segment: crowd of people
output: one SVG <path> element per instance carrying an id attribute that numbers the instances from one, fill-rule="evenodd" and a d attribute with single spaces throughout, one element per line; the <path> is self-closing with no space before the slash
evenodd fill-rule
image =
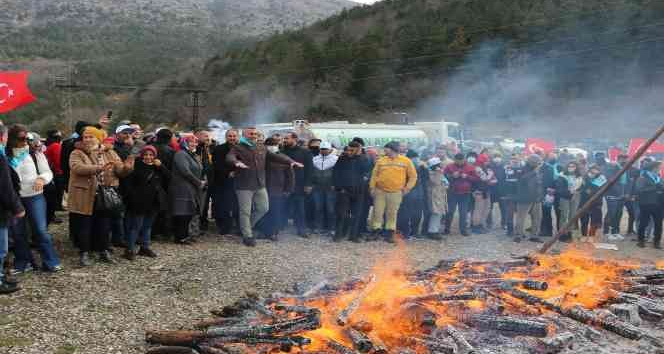
<path id="1" fill-rule="evenodd" d="M 604 154 L 598 153 L 588 161 L 584 155 L 574 156 L 566 151 L 528 154 L 491 151 L 460 151 L 455 144 L 417 147 L 394 141 L 380 147 L 367 147 L 360 136 L 341 147 L 319 139 L 300 140 L 295 132 L 267 136 L 253 127 L 226 130 L 224 142 L 218 145 L 204 128 L 185 135 L 164 127 L 146 135 L 137 123 L 122 121 L 109 137 L 108 120 L 104 118 L 97 124 L 78 122 L 71 137 L 64 139 L 58 130 L 49 131 L 45 140 L 21 124 L 0 127 L 0 293 L 10 293 L 18 290 L 16 275 L 38 269 L 47 272 L 60 272 L 63 268 L 47 225 L 63 222 L 56 212 L 66 210 L 69 217 L 69 239 L 79 251 L 79 266 L 88 267 L 95 261 L 114 264 L 113 249 L 123 249 L 123 257 L 132 262 L 137 256 L 158 257 L 151 247 L 152 237 L 168 237 L 178 244 L 188 245 L 209 228 L 208 219 L 216 223 L 215 234 L 238 234 L 246 246 L 255 246 L 259 237 L 276 242 L 292 220 L 295 235 L 306 238 L 313 234 L 330 237 L 335 242 L 346 240 L 357 242 L 381 240 L 392 243 L 399 234 L 402 238 L 423 237 L 438 240 L 449 234 L 456 219 L 459 235 L 484 234 L 500 229 L 515 242 L 526 240 L 537 242 L 561 229 L 594 194 L 626 165 L 629 156 L 620 155 L 615 163 L 608 162 Z M 660 248 L 664 207 L 664 186 L 659 175 L 660 162 L 646 157 L 624 174 L 560 239 L 567 242 L 602 232 L 616 237 L 623 232 L 638 235 L 638 245 L 643 248 L 652 233 L 654 248 Z M 620 229 L 624 210 L 628 213 L 627 230 Z M 8 239 L 12 243 L 13 261 L 8 265 Z M 31 250 L 39 250 L 39 265 Z"/>

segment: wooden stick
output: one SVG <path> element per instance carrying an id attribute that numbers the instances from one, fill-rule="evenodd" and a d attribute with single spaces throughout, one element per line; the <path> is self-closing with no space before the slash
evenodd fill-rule
<path id="1" fill-rule="evenodd" d="M 461 332 L 452 325 L 447 325 L 445 328 L 446 331 L 455 342 L 457 345 L 458 351 L 462 354 L 473 354 L 476 352 L 474 347 L 470 344 L 467 341 Z"/>
<path id="2" fill-rule="evenodd" d="M 568 232 L 578 221 L 578 220 L 592 208 L 596 201 L 603 197 L 603 196 L 632 166 L 664 132 L 664 125 L 662 125 L 650 139 L 643 144 L 635 154 L 631 157 L 623 168 L 597 191 L 591 197 L 564 226 L 557 231 L 555 235 L 540 248 L 539 253 L 544 254 L 557 242 L 562 235 Z"/>
<path id="3" fill-rule="evenodd" d="M 347 324 L 350 317 L 359 307 L 361 303 L 371 290 L 376 277 L 373 274 L 365 287 L 351 302 L 348 306 L 341 311 L 337 317 L 337 323 L 342 326 L 344 326 Z"/>

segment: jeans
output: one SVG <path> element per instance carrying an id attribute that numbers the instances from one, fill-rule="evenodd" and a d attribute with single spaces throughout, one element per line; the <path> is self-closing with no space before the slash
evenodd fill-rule
<path id="1" fill-rule="evenodd" d="M 223 235 L 231 233 L 236 219 L 239 214 L 237 196 L 234 187 L 234 180 L 231 178 L 227 178 L 224 182 L 224 184 L 215 186 L 213 193 L 213 213 L 218 230 L 219 233 Z"/>
<path id="2" fill-rule="evenodd" d="M 8 251 L 8 226 L 0 226 L 0 284 L 2 284 L 4 277 L 4 261 L 7 255 Z"/>
<path id="3" fill-rule="evenodd" d="M 26 217 L 17 220 L 15 225 L 11 228 L 14 236 L 15 244 L 15 268 L 19 270 L 25 269 L 32 264 L 35 265 L 33 257 L 27 237 L 27 227 L 26 223 L 30 222 L 31 229 L 36 242 L 39 246 L 43 267 L 49 270 L 60 265 L 60 261 L 57 255 L 52 241 L 52 237 L 47 230 L 47 211 L 46 200 L 42 193 L 33 197 L 20 198 L 26 210 Z"/>
<path id="4" fill-rule="evenodd" d="M 445 231 L 449 232 L 455 213 L 458 207 L 459 219 L 459 230 L 461 234 L 467 233 L 467 222 L 468 212 L 470 204 L 471 196 L 470 194 L 460 194 L 448 193 L 448 213 L 446 218 Z"/>
<path id="5" fill-rule="evenodd" d="M 515 232 L 514 230 L 516 236 L 525 236 L 525 220 L 527 215 L 530 215 L 531 221 L 531 234 L 536 236 L 539 235 L 541 223 L 542 215 L 542 205 L 540 202 L 526 203 L 516 203 L 516 213 Z"/>
<path id="6" fill-rule="evenodd" d="M 516 205 L 515 201 L 509 198 L 502 197 L 500 202 L 501 216 L 501 223 L 503 223 L 507 229 L 507 235 L 514 235 L 514 216 L 516 209 Z"/>
<path id="7" fill-rule="evenodd" d="M 201 228 L 207 228 L 208 224 L 210 205 L 215 192 L 216 186 L 210 185 L 207 189 L 203 194 L 202 205 L 201 204 L 200 224 Z"/>
<path id="8" fill-rule="evenodd" d="M 620 234 L 620 223 L 622 215 L 622 210 L 624 207 L 624 199 L 620 198 L 606 197 L 607 206 L 607 210 L 606 215 L 604 221 L 604 234 Z"/>
<path id="9" fill-rule="evenodd" d="M 261 232 L 267 236 L 272 236 L 276 235 L 283 230 L 283 219 L 287 218 L 287 212 L 286 214 L 288 198 L 286 195 L 281 194 L 279 195 L 269 195 L 269 210 L 262 219 L 258 222 L 257 227 Z"/>
<path id="10" fill-rule="evenodd" d="M 266 188 L 255 190 L 237 190 L 236 192 L 239 208 L 239 222 L 242 236 L 248 238 L 253 238 L 253 228 L 260 219 L 268 212 L 269 206 L 269 198 Z M 303 204 L 301 208 L 305 208 Z"/>
<path id="11" fill-rule="evenodd" d="M 306 213 L 305 204 L 306 194 L 295 194 L 291 194 L 288 199 L 288 208 L 294 220 L 297 230 L 297 234 L 301 236 L 306 234 Z"/>
<path id="12" fill-rule="evenodd" d="M 635 233 L 635 231 L 634 227 L 636 222 L 639 218 L 639 211 L 638 202 L 634 201 L 627 201 L 625 204 L 627 210 L 628 216 L 628 228 L 627 233 Z"/>
<path id="13" fill-rule="evenodd" d="M 407 237 L 416 236 L 419 231 L 420 225 L 422 222 L 425 204 L 425 200 L 410 196 L 408 193 L 404 197 L 401 203 L 397 217 L 397 228 L 401 234 Z"/>
<path id="14" fill-rule="evenodd" d="M 429 217 L 427 231 L 430 234 L 438 234 L 440 231 L 441 221 L 443 217 L 443 213 L 431 213 Z"/>
<path id="15" fill-rule="evenodd" d="M 111 242 L 114 244 L 119 244 L 123 243 L 127 241 L 126 234 L 126 230 L 125 219 L 123 215 L 115 215 L 111 217 Z"/>
<path id="16" fill-rule="evenodd" d="M 404 194 L 400 191 L 394 192 L 388 192 L 378 189 L 376 189 L 373 196 L 374 198 L 374 207 L 372 221 L 372 230 L 381 230 L 383 227 L 383 222 L 385 222 L 385 230 L 390 231 L 396 231 L 397 217 L 400 205 Z"/>
<path id="17" fill-rule="evenodd" d="M 150 236 L 154 217 L 151 215 L 130 215 L 125 219 L 128 230 L 127 236 L 128 240 L 128 248 L 130 251 L 134 251 L 137 240 L 139 240 L 141 247 L 145 249 L 149 249 L 150 243 Z"/>
<path id="18" fill-rule="evenodd" d="M 361 190 L 352 188 L 348 188 L 344 189 L 340 189 L 336 194 L 336 226 L 335 237 L 339 239 L 349 235 L 351 239 L 358 238 L 360 234 L 362 225 L 366 225 L 366 219 L 362 220 L 363 211 L 365 204 L 365 195 Z"/>
<path id="19" fill-rule="evenodd" d="M 662 221 L 664 216 L 664 212 L 660 206 L 656 205 L 640 205 L 640 221 L 638 231 L 638 235 L 639 241 L 645 241 L 646 237 L 646 230 L 651 220 L 651 218 L 654 223 L 654 242 L 656 246 L 660 243 L 662 234 Z"/>
<path id="20" fill-rule="evenodd" d="M 335 224 L 335 207 L 336 199 L 335 192 L 328 188 L 324 189 L 317 187 L 312 192 L 312 197 L 315 208 L 315 222 L 314 224 L 316 228 L 329 230 L 334 228 Z"/>

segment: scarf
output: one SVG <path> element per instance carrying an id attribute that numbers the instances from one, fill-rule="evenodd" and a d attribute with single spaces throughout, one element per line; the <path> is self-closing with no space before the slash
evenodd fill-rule
<path id="1" fill-rule="evenodd" d="M 253 147 L 257 146 L 253 142 L 249 140 L 244 137 L 241 137 L 240 139 L 240 143 L 248 146 L 253 148 Z"/>
<path id="2" fill-rule="evenodd" d="M 661 177 L 651 171 L 644 171 L 644 175 L 648 177 L 656 184 L 660 184 L 661 182 Z"/>
<path id="3" fill-rule="evenodd" d="M 9 161 L 10 166 L 15 169 L 22 163 L 25 158 L 29 156 L 29 147 L 19 149 L 15 148 L 13 150 L 13 155 L 14 155 Z"/>
<path id="4" fill-rule="evenodd" d="M 591 180 L 591 182 L 593 186 L 599 187 L 603 186 L 607 181 L 604 175 L 600 175 Z"/>
<path id="5" fill-rule="evenodd" d="M 0 145 L 0 155 L 2 156 L 6 156 L 5 147 L 4 145 Z"/>

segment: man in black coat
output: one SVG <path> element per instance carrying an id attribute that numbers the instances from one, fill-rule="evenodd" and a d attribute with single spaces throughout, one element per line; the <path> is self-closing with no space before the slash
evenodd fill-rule
<path id="1" fill-rule="evenodd" d="M 8 294 L 19 290 L 16 281 L 5 278 L 4 265 L 5 260 L 8 250 L 8 230 L 9 222 L 14 218 L 20 218 L 25 216 L 25 211 L 22 205 L 19 197 L 14 188 L 10 171 L 10 167 L 4 153 L 4 147 L 6 143 L 7 135 L 7 128 L 0 122 L 0 145 L 3 149 L 0 153 L 0 294 Z"/>
<path id="2" fill-rule="evenodd" d="M 212 154 L 214 147 L 210 132 L 204 129 L 199 129 L 195 131 L 195 135 L 198 139 L 199 143 L 196 150 L 196 154 L 200 157 L 203 168 L 203 175 L 209 184 L 206 192 L 204 192 L 203 201 L 201 206 L 200 225 L 201 230 L 208 230 L 208 224 L 209 206 L 214 192 L 215 186 L 212 182 L 214 179 L 214 174 Z"/>
<path id="3" fill-rule="evenodd" d="M 366 155 L 362 153 L 362 147 L 360 143 L 353 141 L 348 146 L 333 168 L 333 182 L 336 192 L 336 225 L 333 241 L 339 241 L 348 236 L 352 242 L 360 242 L 360 236 L 364 203 L 366 196 L 366 187 L 372 168 L 371 164 Z M 364 222 L 366 225 L 366 218 Z"/>
<path id="4" fill-rule="evenodd" d="M 237 197 L 235 191 L 235 168 L 226 163 L 226 156 L 231 151 L 232 147 L 238 144 L 240 139 L 239 132 L 235 129 L 228 129 L 225 134 L 225 142 L 214 147 L 212 153 L 213 181 L 210 183 L 213 187 L 213 214 L 217 225 L 218 231 L 221 235 L 230 234 L 234 225 L 239 225 L 237 221 L 238 211 L 238 206 Z"/>
<path id="5" fill-rule="evenodd" d="M 555 212 L 558 220 L 560 219 L 560 212 L 559 207 L 555 204 L 555 200 L 551 202 L 552 197 L 546 198 L 547 194 L 552 195 L 555 191 L 555 182 L 558 176 L 558 158 L 557 154 L 553 152 L 549 152 L 546 156 L 546 159 L 541 167 L 543 190 L 542 215 L 542 219 L 540 227 L 540 236 L 553 236 L 553 220 L 552 213 Z"/>
<path id="6" fill-rule="evenodd" d="M 313 157 L 310 151 L 302 147 L 298 146 L 298 137 L 296 133 L 290 132 L 284 138 L 284 146 L 282 152 L 293 160 L 303 165 L 304 168 L 295 170 L 295 186 L 294 191 L 289 197 L 289 208 L 292 212 L 296 227 L 298 236 L 306 238 L 308 236 L 306 232 L 306 217 L 305 200 L 306 196 L 310 194 L 312 190 L 312 181 Z"/>

